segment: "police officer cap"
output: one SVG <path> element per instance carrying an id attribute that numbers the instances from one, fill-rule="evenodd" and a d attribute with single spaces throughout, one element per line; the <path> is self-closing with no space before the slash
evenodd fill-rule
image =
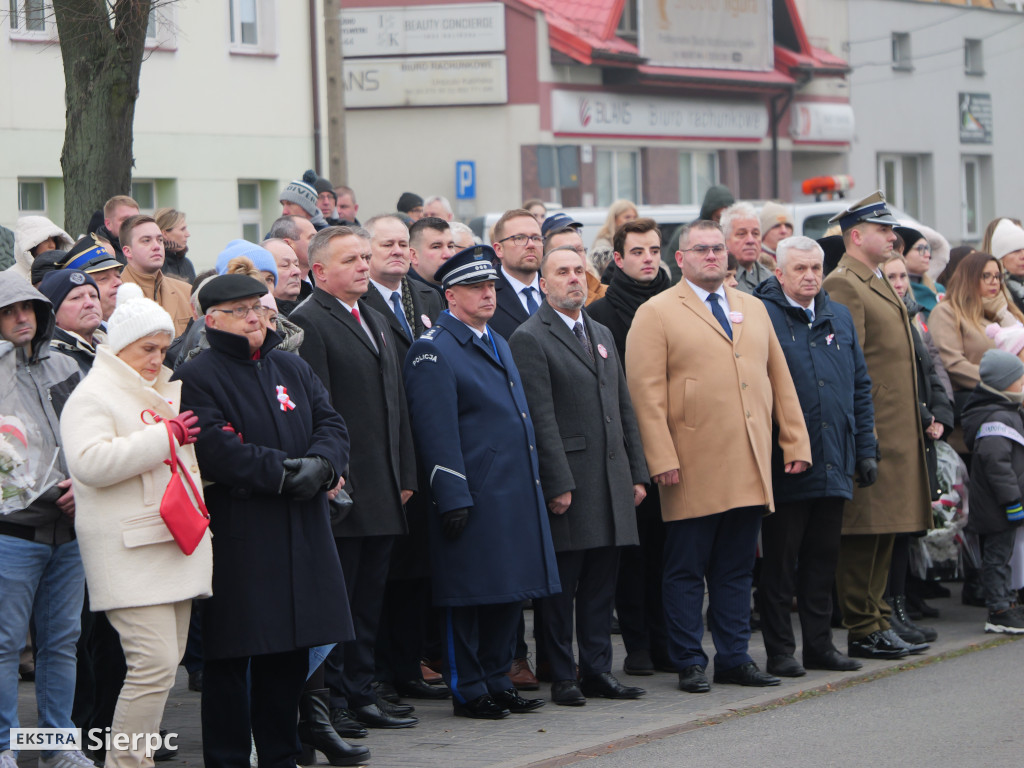
<path id="1" fill-rule="evenodd" d="M 583 226 L 580 222 L 576 221 L 564 213 L 560 212 L 552 215 L 546 218 L 542 225 L 542 234 L 545 238 L 553 232 L 557 232 L 571 228 L 578 230 Z"/>
<path id="2" fill-rule="evenodd" d="M 434 280 L 440 283 L 445 290 L 456 285 L 464 285 L 497 280 L 498 275 L 493 263 L 497 258 L 493 249 L 486 245 L 476 245 L 458 252 L 451 258 L 443 263 L 435 273 Z"/>
<path id="3" fill-rule="evenodd" d="M 60 264 L 60 268 L 67 269 L 80 270 L 90 274 L 112 268 L 121 268 L 123 265 L 111 256 L 102 245 L 95 242 L 89 235 L 80 239 L 65 256 L 65 260 Z"/>
<path id="4" fill-rule="evenodd" d="M 885 202 L 884 195 L 880 190 L 855 203 L 848 208 L 829 219 L 829 223 L 839 223 L 843 232 L 862 222 L 874 223 L 891 226 L 899 225 L 899 221 L 895 218 Z"/>
<path id="5" fill-rule="evenodd" d="M 205 309 L 224 303 L 244 298 L 265 295 L 268 291 L 267 286 L 262 282 L 247 275 L 234 273 L 217 276 L 205 281 L 199 291 L 199 305 Z"/>

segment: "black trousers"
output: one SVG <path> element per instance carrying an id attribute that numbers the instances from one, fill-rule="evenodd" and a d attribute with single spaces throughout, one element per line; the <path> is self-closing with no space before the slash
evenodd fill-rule
<path id="1" fill-rule="evenodd" d="M 611 671 L 612 655 L 611 630 L 611 615 L 614 602 L 619 554 L 619 547 L 602 547 L 589 550 L 558 552 L 556 556 L 562 592 L 537 602 L 542 618 L 538 646 L 543 647 L 554 681 L 576 679 L 576 666 L 573 653 L 574 613 L 580 672 L 583 677 Z"/>
<path id="2" fill-rule="evenodd" d="M 394 537 L 390 536 L 335 538 L 345 579 L 355 636 L 354 640 L 337 645 L 326 658 L 325 678 L 330 692 L 330 708 L 360 707 L 375 701 L 372 685 L 375 673 L 374 650 L 382 611 L 382 607 Z"/>
<path id="3" fill-rule="evenodd" d="M 763 636 L 768 656 L 795 653 L 795 643 L 791 617 L 792 598 L 796 595 L 803 640 L 803 651 L 821 654 L 833 648 L 831 634 L 832 592 L 839 552 L 844 498 L 829 497 L 776 504 L 776 513 L 761 520 L 762 555 L 759 597 Z"/>
<path id="4" fill-rule="evenodd" d="M 203 735 L 203 755 L 206 768 L 249 768 L 250 731 L 254 740 L 261 768 L 293 768 L 301 751 L 297 728 L 298 707 L 308 668 L 308 649 L 249 657 L 205 661 L 201 716 Z"/>
<path id="5" fill-rule="evenodd" d="M 516 627 L 520 617 L 520 602 L 489 605 L 449 607 L 445 609 L 445 641 L 443 675 L 457 702 L 465 703 L 488 693 L 495 694 L 513 686 L 507 674 L 511 665 Z"/>
<path id="6" fill-rule="evenodd" d="M 431 599 L 431 586 L 429 578 L 390 580 L 385 589 L 382 614 L 375 646 L 376 679 L 393 683 L 400 683 L 421 679 L 420 661 L 425 655 L 427 625 L 432 608 Z"/>
<path id="7" fill-rule="evenodd" d="M 656 486 L 652 486 L 646 498 L 636 509 L 639 546 L 621 547 L 615 601 L 615 609 L 622 637 L 627 653 L 648 650 L 655 662 L 667 663 L 667 643 L 662 595 L 663 553 L 665 538 L 665 525 L 661 518 L 660 501 Z"/>

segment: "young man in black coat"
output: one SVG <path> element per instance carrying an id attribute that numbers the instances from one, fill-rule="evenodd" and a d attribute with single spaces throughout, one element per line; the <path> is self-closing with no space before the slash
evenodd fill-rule
<path id="1" fill-rule="evenodd" d="M 332 720 L 341 735 L 358 735 L 362 725 L 377 728 L 413 727 L 419 720 L 409 716 L 413 708 L 389 704 L 372 689 L 375 665 L 374 649 L 394 538 L 408 532 L 403 506 L 417 487 L 415 457 L 397 347 L 387 319 L 361 298 L 369 288 L 370 243 L 364 230 L 347 227 L 330 227 L 316 234 L 309 246 L 309 260 L 317 285 L 310 297 L 289 316 L 306 333 L 299 353 L 312 367 L 328 391 L 334 408 L 344 417 L 353 444 L 347 476 L 354 505 L 347 516 L 335 524 L 334 534 L 346 581 L 356 634 L 355 641 L 337 647 L 327 659 L 327 681 L 331 691 Z"/>
<path id="2" fill-rule="evenodd" d="M 350 640 L 353 636 L 342 569 L 330 535 L 328 496 L 335 493 L 350 450 L 345 423 L 331 406 L 326 391 L 309 366 L 296 356 L 275 349 L 281 338 L 265 327 L 266 310 L 258 301 L 268 288 L 260 282 L 239 274 L 215 277 L 200 290 L 210 348 L 179 368 L 174 377 L 182 381 L 182 408 L 195 411 L 202 429 L 196 448 L 214 535 L 213 597 L 204 602 L 203 629 L 205 663 L 202 709 L 205 765 L 214 768 L 248 764 L 250 731 L 262 765 L 292 765 L 300 750 L 296 717 L 308 670 L 308 648 Z M 348 757 L 366 759 L 366 748 L 349 748 Z"/>

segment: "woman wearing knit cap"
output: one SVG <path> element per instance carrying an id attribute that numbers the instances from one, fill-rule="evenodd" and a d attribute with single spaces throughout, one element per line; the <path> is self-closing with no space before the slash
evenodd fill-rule
<path id="1" fill-rule="evenodd" d="M 999 260 L 1003 267 L 1006 287 L 1018 308 L 1024 311 L 1024 229 L 1012 219 L 999 219 L 992 231 L 991 238 L 991 253 Z"/>
<path id="2" fill-rule="evenodd" d="M 169 474 L 166 461 L 173 449 L 198 489 L 202 486 L 193 446 L 199 431 L 191 411 L 179 413 L 181 383 L 170 381 L 171 372 L 161 365 L 175 329 L 171 317 L 156 303 L 143 297 L 139 287 L 127 283 L 119 289 L 117 307 L 107 323 L 108 344 L 99 346 L 93 368 L 70 397 L 62 413 L 61 433 L 76 496 L 76 526 L 92 611 L 104 611 L 118 633 L 129 669 L 114 712 L 112 733 L 155 734 L 185 646 L 192 599 L 211 596 L 212 550 L 208 532 L 191 555 L 183 554 L 159 512 Z M 132 748 L 120 750 L 114 742 L 107 754 L 106 767 L 153 766 L 152 748 L 142 739 Z"/>

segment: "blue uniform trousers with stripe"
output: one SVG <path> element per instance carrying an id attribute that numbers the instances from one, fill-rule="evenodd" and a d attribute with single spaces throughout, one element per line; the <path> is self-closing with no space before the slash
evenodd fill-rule
<path id="1" fill-rule="evenodd" d="M 495 694 L 513 687 L 508 675 L 513 658 L 513 650 L 521 602 L 484 605 L 449 607 L 445 609 L 445 642 L 443 676 L 457 702 L 465 703 L 486 694 Z"/>

